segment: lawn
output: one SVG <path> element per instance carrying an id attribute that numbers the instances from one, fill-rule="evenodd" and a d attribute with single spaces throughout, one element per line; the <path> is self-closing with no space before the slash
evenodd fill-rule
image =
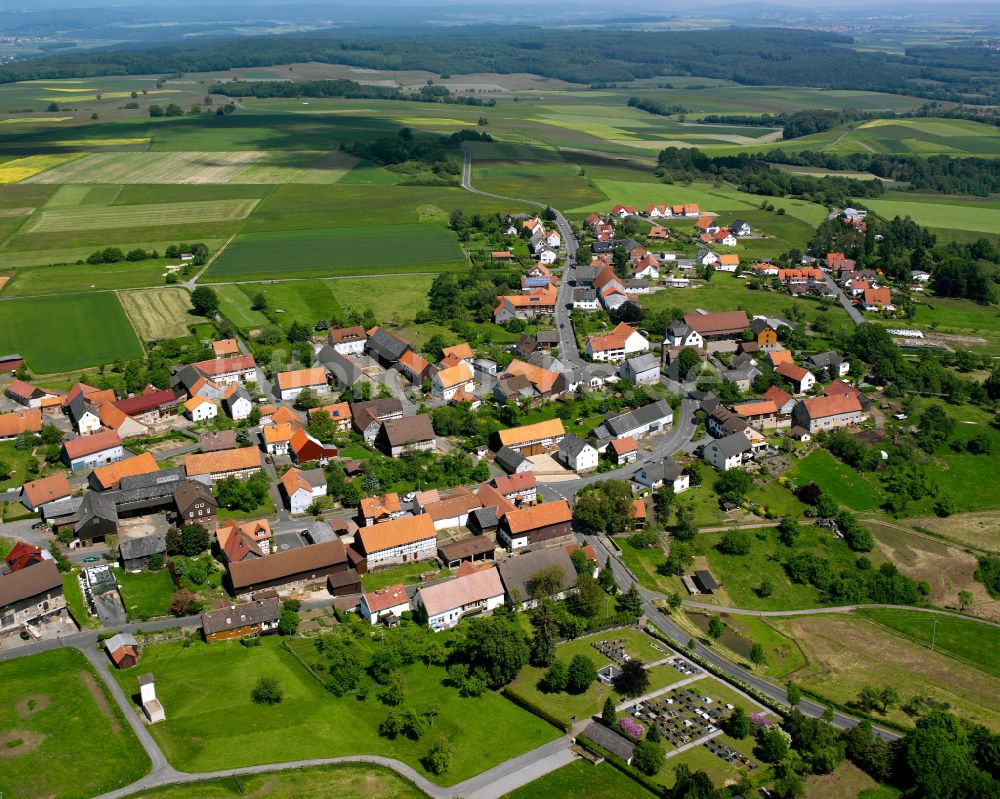
<path id="1" fill-rule="evenodd" d="M 3 301 L 4 324 L 0 326 L 0 351 L 22 353 L 32 371 L 38 374 L 62 372 L 110 363 L 118 358 L 130 359 L 142 356 L 142 347 L 116 294 L 107 291 L 89 294 L 73 294 Z"/>
<path id="2" fill-rule="evenodd" d="M 555 797 L 573 797 L 573 799 L 606 799 L 613 797 L 644 799 L 655 795 L 606 762 L 596 766 L 582 760 L 577 760 L 506 795 L 505 799 L 551 799 Z"/>
<path id="3" fill-rule="evenodd" d="M 77 577 L 78 571 L 74 571 L 62 574 L 63 585 L 67 606 L 73 618 L 82 629 L 99 627 L 101 622 L 87 614 L 83 596 Z"/>
<path id="4" fill-rule="evenodd" d="M 661 547 L 656 547 L 642 550 L 633 548 L 624 537 L 616 539 L 621 549 L 620 554 L 621 559 L 642 586 L 666 594 L 683 591 L 683 587 L 679 577 L 661 575 L 657 570 L 658 566 L 666 561 L 666 557 Z"/>
<path id="5" fill-rule="evenodd" d="M 144 791 L 140 794 L 133 794 L 128 799 L 196 799 L 226 799 L 249 796 L 265 796 L 269 799 L 393 799 L 424 799 L 426 795 L 411 783 L 393 771 L 374 765 L 338 764 L 327 766 L 295 769 L 198 782 L 196 789 L 190 784 L 173 786 Z"/>
<path id="6" fill-rule="evenodd" d="M 151 290 L 123 292 L 119 295 L 123 305 L 137 332 L 144 341 L 182 337 L 188 334 L 188 325 L 208 321 L 203 317 L 197 316 L 192 311 L 189 293 L 185 289 L 178 287 Z"/>
<path id="7" fill-rule="evenodd" d="M 934 616 L 924 613 L 899 609 L 865 609 L 857 612 L 863 617 L 893 630 L 929 648 L 933 642 L 936 650 L 949 654 L 981 669 L 996 677 L 1000 677 L 1000 628 L 994 627 L 974 621 L 944 616 Z"/>
<path id="8" fill-rule="evenodd" d="M 238 236 L 212 264 L 205 279 L 223 281 L 241 278 L 299 277 L 340 275 L 455 270 L 464 267 L 465 259 L 454 234 L 441 224 L 419 224 L 385 225 L 362 228 L 319 229 L 246 234 Z"/>
<path id="9" fill-rule="evenodd" d="M 571 208 L 607 201 L 604 193 L 594 185 L 593 181 L 580 174 L 581 168 L 571 163 L 559 162 L 546 164 L 530 163 L 508 164 L 489 162 L 489 166 L 476 166 L 473 175 L 473 185 L 478 189 L 501 195 L 529 199 L 549 204 L 557 208 Z"/>
<path id="10" fill-rule="evenodd" d="M 4 767 L 0 772 L 0 794 L 13 799 L 33 799 L 56 795 L 62 799 L 83 799 L 128 785 L 147 772 L 149 761 L 117 705 L 81 653 L 73 649 L 64 648 L 0 663 L 0 740 L 3 746 Z"/>
<path id="11" fill-rule="evenodd" d="M 858 799 L 868 795 L 864 792 L 878 790 L 880 786 L 872 777 L 848 761 L 844 761 L 828 775 L 808 775 L 804 781 L 806 799 Z M 885 799 L 899 795 L 894 789 L 884 788 L 890 792 Z"/>
<path id="12" fill-rule="evenodd" d="M 235 642 L 219 644 L 167 644 L 145 647 L 141 672 L 152 672 L 168 719 L 150 729 L 173 766 L 190 771 L 240 767 L 253 764 L 352 754 L 380 754 L 400 759 L 426 774 L 420 762 L 434 733 L 445 734 L 454 748 L 452 768 L 439 782 L 453 784 L 558 737 L 556 729 L 491 692 L 475 698 L 461 698 L 455 689 L 443 687 L 445 668 L 420 664 L 402 669 L 408 695 L 438 705 L 440 712 L 426 738 L 415 743 L 403 737 L 393 741 L 377 736 L 377 727 L 389 712 L 372 691 L 366 699 L 333 697 L 284 647 L 282 638 L 267 637 L 260 647 L 246 648 Z M 251 688 L 259 676 L 275 677 L 284 690 L 284 701 L 274 706 L 256 705 L 250 699 Z M 137 693 L 138 670 L 116 675 L 129 695 Z M 307 653 L 313 649 L 311 639 L 301 639 L 295 643 Z"/>
<path id="13" fill-rule="evenodd" d="M 607 697 L 614 696 L 616 704 L 626 700 L 612 688 L 596 680 L 583 694 L 575 695 L 562 692 L 553 694 L 543 692 L 538 685 L 546 669 L 532 666 L 525 666 L 510 686 L 511 690 L 547 711 L 557 718 L 570 722 L 572 717 L 581 720 L 600 712 Z M 637 629 L 623 628 L 593 634 L 557 645 L 557 658 L 567 666 L 574 656 L 581 654 L 590 658 L 598 669 L 611 662 L 591 644 L 602 640 L 624 639 L 626 652 L 648 664 L 666 656 L 665 652 L 654 648 L 654 640 Z M 650 671 L 650 690 L 667 686 L 684 678 L 670 666 L 659 666 Z"/>
<path id="14" fill-rule="evenodd" d="M 12 488 L 19 488 L 25 481 L 25 475 L 26 465 L 31 454 L 26 450 L 17 450 L 13 440 L 0 441 L 0 461 L 6 462 L 11 468 L 11 475 L 5 478 L 0 477 L 0 491 L 5 491 Z"/>
<path id="15" fill-rule="evenodd" d="M 724 533 L 701 533 L 695 540 L 697 550 L 706 557 L 709 567 L 722 589 L 698 599 L 724 605 L 763 610 L 783 610 L 815 607 L 823 604 L 818 590 L 810 585 L 793 583 L 787 577 L 780 562 L 794 552 L 807 551 L 830 559 L 835 568 L 853 564 L 856 558 L 844 542 L 824 529 L 805 524 L 794 548 L 785 547 L 778 541 L 777 532 L 773 527 L 748 531 L 754 540 L 750 552 L 744 556 L 723 554 L 715 548 Z M 773 590 L 769 597 L 759 597 L 755 591 L 765 578 L 770 582 Z M 866 555 L 876 568 L 884 559 L 877 550 Z"/>
<path id="16" fill-rule="evenodd" d="M 931 652 L 926 647 L 855 614 L 826 614 L 821 615 L 771 619 L 773 626 L 784 634 L 796 640 L 807 659 L 807 665 L 795 673 L 795 680 L 807 690 L 842 704 L 853 701 L 864 685 L 880 686 L 889 684 L 897 687 L 905 700 L 919 694 L 949 703 L 956 714 L 985 724 L 995 731 L 1000 730 L 1000 713 L 995 700 L 1000 693 L 1000 678 L 956 659 L 941 651 Z M 901 724 L 912 724 L 912 720 L 896 707 L 887 717 Z"/>
<path id="17" fill-rule="evenodd" d="M 11 249 L 14 245 L 29 243 L 12 240 L 3 254 L 3 268 L 17 269 L 23 267 L 54 265 L 63 265 L 85 272 L 98 279 L 103 271 L 120 266 L 124 269 L 137 264 L 150 265 L 157 262 L 126 262 L 124 266 L 117 264 L 93 266 L 75 263 L 84 260 L 99 247 L 117 247 L 125 252 L 136 247 L 151 251 L 155 249 L 162 253 L 169 245 L 178 243 L 178 238 L 164 240 L 150 239 L 144 236 L 140 238 L 119 238 L 119 232 L 115 231 L 115 238 L 109 241 L 105 233 L 100 233 L 100 242 L 96 244 L 77 246 L 53 247 L 48 237 L 31 237 L 29 246 L 22 249 Z M 212 253 L 225 241 L 215 237 L 200 237 L 196 240 L 205 243 Z M 168 229 L 164 235 L 171 236 L 177 231 Z M 112 288 L 127 287 L 116 283 Z M 158 275 L 165 271 L 161 268 Z M 157 278 L 156 283 L 162 282 Z"/>
<path id="18" fill-rule="evenodd" d="M 966 300 L 951 298 L 915 295 L 916 315 L 913 320 L 884 320 L 873 318 L 874 322 L 890 327 L 920 329 L 926 332 L 980 338 L 981 342 L 966 340 L 957 341 L 951 346 L 987 354 L 994 354 L 1000 346 L 1000 308 L 996 305 L 982 305 Z"/>
<path id="19" fill-rule="evenodd" d="M 144 621 L 156 617 L 168 615 L 171 597 L 176 590 L 168 569 L 164 568 L 154 571 L 144 571 L 133 573 L 117 568 L 114 571 L 126 611 L 130 620 Z"/>
<path id="20" fill-rule="evenodd" d="M 795 641 L 781 634 L 763 618 L 731 614 L 725 616 L 724 620 L 726 625 L 753 643 L 759 643 L 764 647 L 766 662 L 764 669 L 767 674 L 781 680 L 806 664 L 805 660 Z"/>
<path id="21" fill-rule="evenodd" d="M 817 448 L 804 458 L 794 462 L 788 476 L 799 485 L 813 482 L 840 504 L 856 511 L 867 511 L 877 509 L 882 504 L 882 497 L 876 488 L 862 475 L 839 461 L 825 449 Z"/>
<path id="22" fill-rule="evenodd" d="M 450 569 L 438 569 L 436 562 L 417 562 L 361 575 L 364 591 L 370 591 L 396 584 L 416 584 L 421 582 L 420 575 L 427 572 L 438 572 L 440 576 L 445 577 L 450 575 Z"/>

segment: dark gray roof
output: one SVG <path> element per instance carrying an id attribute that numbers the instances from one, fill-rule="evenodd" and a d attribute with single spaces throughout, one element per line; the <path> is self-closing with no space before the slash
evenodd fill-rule
<path id="1" fill-rule="evenodd" d="M 222 430 L 199 434 L 199 449 L 204 453 L 222 450 L 235 449 L 238 445 L 235 430 Z"/>
<path id="2" fill-rule="evenodd" d="M 651 285 L 648 280 L 640 278 L 631 279 L 625 280 L 624 283 L 626 290 L 629 288 L 640 289 L 649 287 Z"/>
<path id="3" fill-rule="evenodd" d="M 367 347 L 378 356 L 389 361 L 397 361 L 410 347 L 409 343 L 390 333 L 380 326 L 367 340 Z"/>
<path id="4" fill-rule="evenodd" d="M 317 469 L 305 470 L 301 470 L 301 475 L 311 486 L 316 487 L 327 484 L 326 475 L 322 468 L 315 468 Z"/>
<path id="5" fill-rule="evenodd" d="M 750 442 L 744 433 L 738 432 L 717 440 L 706 446 L 713 446 L 726 458 L 748 451 L 751 447 Z"/>
<path id="6" fill-rule="evenodd" d="M 280 615 L 280 601 L 276 596 L 225 607 L 202 614 L 202 626 L 204 633 L 208 635 L 250 625 L 276 621 Z"/>
<path id="7" fill-rule="evenodd" d="M 730 224 L 730 229 L 735 232 L 739 227 L 745 226 L 750 227 L 749 223 L 744 220 L 740 219 L 736 219 Z"/>
<path id="8" fill-rule="evenodd" d="M 199 499 L 207 502 L 216 508 L 217 504 L 214 495 L 209 487 L 202 483 L 192 480 L 184 480 L 173 490 L 173 496 L 175 503 L 179 509 L 186 508 L 192 503 Z"/>
<path id="9" fill-rule="evenodd" d="M 351 408 L 353 419 L 364 419 L 370 412 L 380 419 L 384 419 L 390 416 L 402 414 L 403 410 L 402 401 L 398 398 L 395 397 L 351 403 Z"/>
<path id="10" fill-rule="evenodd" d="M 539 330 L 536 334 L 537 342 L 543 344 L 559 344 L 559 336 L 557 330 Z"/>
<path id="11" fill-rule="evenodd" d="M 719 397 L 713 393 L 708 393 L 700 401 L 699 408 L 707 414 L 711 415 L 719 408 L 720 402 Z"/>
<path id="12" fill-rule="evenodd" d="M 672 482 L 682 475 L 683 471 L 682 467 L 669 458 L 662 461 L 648 464 L 636 472 L 636 474 L 643 473 L 653 482 Z"/>
<path id="13" fill-rule="evenodd" d="M 92 407 L 87 401 L 83 393 L 81 392 L 74 396 L 72 400 L 68 403 L 67 408 L 70 418 L 74 424 L 78 424 L 80 419 L 88 412 L 96 413 Z"/>
<path id="14" fill-rule="evenodd" d="M 666 335 L 672 337 L 686 337 L 693 329 L 682 320 L 675 320 L 669 324 L 666 330 Z"/>
<path id="15" fill-rule="evenodd" d="M 596 254 L 605 253 L 610 253 L 612 250 L 614 245 L 609 241 L 594 241 L 591 245 L 592 252 Z"/>
<path id="16" fill-rule="evenodd" d="M 833 367 L 838 367 L 845 359 L 834 351 L 827 351 L 812 356 L 805 361 L 806 364 L 818 369 Z"/>
<path id="17" fill-rule="evenodd" d="M 589 738 L 602 748 L 628 762 L 632 759 L 635 747 L 630 741 L 597 721 L 591 721 L 582 734 Z"/>
<path id="18" fill-rule="evenodd" d="M 520 464 L 527 459 L 517 451 L 504 445 L 495 455 L 495 462 L 502 468 L 509 473 L 514 473 Z"/>
<path id="19" fill-rule="evenodd" d="M 178 371 L 172 380 L 171 387 L 181 385 L 185 390 L 189 390 L 198 380 L 202 378 L 202 374 L 194 367 L 190 365 L 186 365 Z"/>
<path id="20" fill-rule="evenodd" d="M 584 440 L 572 433 L 566 433 L 559 443 L 558 450 L 561 454 L 574 458 L 583 452 L 585 448 L 589 446 Z"/>
<path id="21" fill-rule="evenodd" d="M 364 378 L 364 374 L 351 360 L 336 350 L 333 345 L 328 344 L 323 346 L 318 355 L 318 360 L 332 377 L 336 383 L 342 386 L 351 386 Z"/>
<path id="22" fill-rule="evenodd" d="M 305 532 L 305 536 L 314 544 L 326 541 L 338 539 L 339 537 L 328 522 L 324 521 L 316 521 L 309 526 Z"/>
<path id="23" fill-rule="evenodd" d="M 651 353 L 645 353 L 645 354 L 629 359 L 625 362 L 630 370 L 636 374 L 654 369 L 658 371 L 660 367 L 660 362 L 659 358 Z"/>
<path id="24" fill-rule="evenodd" d="M 766 329 L 773 329 L 766 318 L 755 318 L 750 320 L 749 327 L 756 335 Z"/>
<path id="25" fill-rule="evenodd" d="M 118 633 L 105 640 L 105 646 L 108 653 L 113 653 L 124 646 L 138 647 L 138 642 L 130 633 Z"/>
<path id="26" fill-rule="evenodd" d="M 14 603 L 54 590 L 62 591 L 62 578 L 54 562 L 50 560 L 44 560 L 26 568 L 0 575 L 0 607 L 5 607 Z"/>
<path id="27" fill-rule="evenodd" d="M 517 555 L 502 562 L 498 567 L 502 581 L 508 596 L 521 602 L 532 598 L 528 585 L 532 578 L 541 571 L 554 567 L 559 568 L 562 572 L 561 590 L 568 590 L 576 583 L 577 573 L 569 556 L 561 546 L 548 549 L 542 549 Z"/>
<path id="28" fill-rule="evenodd" d="M 230 410 L 237 400 L 242 398 L 248 401 L 251 401 L 250 395 L 242 385 L 238 384 L 235 390 L 229 397 L 223 397 L 222 402 L 225 408 Z"/>
<path id="29" fill-rule="evenodd" d="M 643 246 L 638 241 L 630 239 L 615 239 L 612 244 L 616 247 L 621 246 L 627 251 Z"/>
<path id="30" fill-rule="evenodd" d="M 703 590 L 712 590 L 716 589 L 720 586 L 708 570 L 697 570 L 695 573 L 695 578 Z"/>
<path id="31" fill-rule="evenodd" d="M 118 516 L 114 501 L 110 494 L 115 492 L 100 493 L 89 490 L 85 495 L 78 511 L 78 520 L 73 528 L 78 532 L 91 518 L 100 518 L 117 524 Z"/>
<path id="32" fill-rule="evenodd" d="M 131 538 L 120 541 L 119 546 L 120 555 L 123 561 L 147 557 L 153 554 L 166 552 L 165 536 L 158 532 L 138 538 Z"/>
<path id="33" fill-rule="evenodd" d="M 125 476 L 119 481 L 119 486 L 122 491 L 127 491 L 147 488 L 155 486 L 161 487 L 169 493 L 173 491 L 185 478 L 185 467 L 176 467 L 138 475 Z"/>
<path id="34" fill-rule="evenodd" d="M 498 526 L 497 510 L 495 506 L 491 506 L 470 510 L 469 517 L 470 520 L 474 519 L 478 525 L 480 529 L 484 530 L 494 528 Z"/>
<path id="35" fill-rule="evenodd" d="M 594 302 L 597 298 L 597 291 L 591 288 L 575 288 L 572 297 L 574 302 Z"/>
<path id="36" fill-rule="evenodd" d="M 605 425 L 613 436 L 626 435 L 629 431 L 666 417 L 672 417 L 673 409 L 666 400 L 660 400 L 626 413 L 606 418 Z"/>
<path id="37" fill-rule="evenodd" d="M 601 270 L 600 268 L 588 265 L 578 265 L 576 268 L 574 282 L 578 285 L 591 285 Z"/>

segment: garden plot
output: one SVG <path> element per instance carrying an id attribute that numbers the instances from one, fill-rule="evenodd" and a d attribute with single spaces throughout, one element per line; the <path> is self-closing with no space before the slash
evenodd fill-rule
<path id="1" fill-rule="evenodd" d="M 45 210 L 40 213 L 30 228 L 30 232 L 46 233 L 113 228 L 147 228 L 157 226 L 235 221 L 246 218 L 259 201 L 255 199 L 239 199 L 196 202 L 166 203 L 144 205 L 83 207 Z"/>

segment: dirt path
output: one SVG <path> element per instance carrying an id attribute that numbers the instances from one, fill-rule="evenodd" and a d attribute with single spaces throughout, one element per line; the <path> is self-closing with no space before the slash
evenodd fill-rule
<path id="1" fill-rule="evenodd" d="M 91 673 L 81 672 L 80 677 L 81 681 L 87 689 L 95 701 L 102 715 L 108 720 L 115 735 L 120 734 L 121 728 L 116 715 L 113 713 L 106 696 Z"/>

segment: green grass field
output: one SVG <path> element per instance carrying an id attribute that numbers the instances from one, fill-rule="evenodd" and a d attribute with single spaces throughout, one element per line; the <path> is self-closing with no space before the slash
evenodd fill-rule
<path id="1" fill-rule="evenodd" d="M 128 785 L 147 772 L 149 761 L 119 709 L 80 651 L 64 648 L 0 663 L 0 736 L 4 765 L 0 773 L 0 793 L 13 799 L 36 799 L 48 796 L 64 799 L 83 799 Z"/>
<path id="2" fill-rule="evenodd" d="M 928 647 L 933 643 L 936 651 L 947 653 L 975 666 L 995 676 L 1000 677 L 1000 628 L 979 623 L 975 621 L 945 616 L 933 616 L 923 613 L 898 609 L 865 609 L 857 612 L 863 617 L 896 631 L 905 636 Z"/>
<path id="3" fill-rule="evenodd" d="M 157 571 L 144 571 L 133 573 L 115 568 L 115 577 L 118 583 L 125 608 L 130 620 L 144 621 L 155 617 L 168 615 L 171 597 L 176 590 L 168 569 L 164 568 Z"/>
<path id="4" fill-rule="evenodd" d="M 20 487 L 25 481 L 25 474 L 26 466 L 30 453 L 25 450 L 16 450 L 14 440 L 0 442 L 0 459 L 11 465 L 11 473 L 9 477 L 0 480 L 0 491 L 6 491 L 7 489 Z"/>
<path id="5" fill-rule="evenodd" d="M 88 294 L 73 294 L 2 301 L 0 307 L 5 322 L 0 328 L 0 350 L 21 353 L 33 371 L 40 374 L 62 372 L 110 363 L 117 358 L 136 358 L 142 356 L 142 347 L 116 295 L 110 291 Z"/>
<path id="6" fill-rule="evenodd" d="M 896 216 L 909 217 L 921 225 L 939 228 L 949 228 L 994 234 L 1000 226 L 1000 208 L 986 208 L 941 202 L 937 203 L 901 200 L 897 199 L 877 199 L 866 201 L 866 205 L 873 211 L 884 218 L 891 219 Z"/>
<path id="7" fill-rule="evenodd" d="M 881 505 L 882 499 L 877 489 L 864 477 L 840 462 L 825 449 L 816 449 L 804 458 L 795 462 L 788 475 L 800 486 L 812 481 L 837 502 L 855 511 L 863 511 L 874 510 Z"/>
<path id="8" fill-rule="evenodd" d="M 557 730 L 491 692 L 477 698 L 461 698 L 455 688 L 444 688 L 445 669 L 418 664 L 402 669 L 411 703 L 436 702 L 441 709 L 428 736 L 417 743 L 403 737 L 392 741 L 377 736 L 377 727 L 389 711 L 372 693 L 363 702 L 354 697 L 335 698 L 282 647 L 282 638 L 264 638 L 260 647 L 246 648 L 237 643 L 197 644 L 186 648 L 179 644 L 154 645 L 144 648 L 142 670 L 154 673 L 158 694 L 168 718 L 150 730 L 172 764 L 183 770 L 195 771 L 345 754 L 382 754 L 400 759 L 426 774 L 420 762 L 434 733 L 446 734 L 456 751 L 451 770 L 437 781 L 451 785 L 558 737 Z M 256 705 L 250 700 L 250 691 L 258 676 L 274 676 L 284 689 L 284 701 L 274 706 Z M 129 695 L 137 693 L 137 670 L 116 675 Z M 296 643 L 307 652 L 313 645 L 308 638 Z M 500 727 L 508 732 L 503 737 L 495 734 Z"/>
<path id="9" fill-rule="evenodd" d="M 182 337 L 188 334 L 188 326 L 195 323 L 206 323 L 206 319 L 193 313 L 188 290 L 178 287 L 168 287 L 154 290 L 121 292 L 119 296 L 123 305 L 139 336 L 145 341 Z"/>
<path id="10" fill-rule="evenodd" d="M 205 277 L 212 282 L 241 278 L 284 277 L 311 277 L 389 272 L 439 271 L 461 268 L 466 263 L 454 234 L 442 226 L 430 224 L 376 226 L 356 229 L 321 229 L 240 235 L 212 264 Z"/>
<path id="11" fill-rule="evenodd" d="M 966 300 L 951 298 L 915 295 L 916 315 L 913 320 L 871 320 L 884 326 L 917 329 L 948 335 L 956 335 L 964 337 L 956 346 L 976 352 L 993 354 L 1000 348 L 1000 308 L 996 305 L 982 305 Z"/>
<path id="12" fill-rule="evenodd" d="M 607 799 L 607 797 L 622 797 L 626 799 L 646 799 L 653 794 L 612 766 L 606 763 L 595 766 L 582 760 L 577 760 L 506 795 L 505 799 L 551 799 L 555 797 L 572 797 L 576 799 Z"/>
<path id="13" fill-rule="evenodd" d="M 4 296 L 17 296 L 24 297 L 82 292 L 99 289 L 111 290 L 150 287 L 163 284 L 166 266 L 162 260 L 147 260 L 140 262 L 123 261 L 115 264 L 24 267 L 14 270 L 10 280 L 3 290 Z"/>
<path id="14" fill-rule="evenodd" d="M 247 218 L 256 204 L 256 200 L 221 200 L 213 201 L 120 206 L 83 206 L 42 211 L 32 222 L 28 232 L 47 233 L 72 231 L 81 228 L 91 229 L 104 228 L 140 228 L 146 226 L 156 226 L 219 222 L 229 222 Z"/>
<path id="15" fill-rule="evenodd" d="M 265 796 L 269 799 L 397 799 L 423 799 L 426 795 L 411 783 L 391 770 L 372 765 L 350 764 L 339 764 L 330 766 L 285 770 L 233 778 L 199 781 L 196 789 L 190 784 L 172 786 L 144 791 L 140 794 L 133 794 L 128 799 L 207 799 L 226 799 L 249 796 Z"/>
<path id="16" fill-rule="evenodd" d="M 593 182 L 580 174 L 580 168 L 573 164 L 562 162 L 547 164 L 534 163 L 501 164 L 488 162 L 489 166 L 473 168 L 473 185 L 479 189 L 504 196 L 518 197 L 543 202 L 557 208 L 572 208 L 606 201 L 606 196 Z"/>

